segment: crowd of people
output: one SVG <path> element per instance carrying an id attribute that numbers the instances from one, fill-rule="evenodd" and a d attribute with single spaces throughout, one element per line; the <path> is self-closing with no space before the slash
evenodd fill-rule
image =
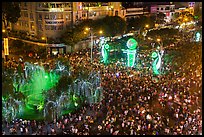
<path id="1" fill-rule="evenodd" d="M 201 107 L 202 99 L 202 94 L 201 90 L 202 86 L 202 77 L 201 50 L 201 46 L 199 49 L 197 45 L 192 47 L 193 48 L 197 47 L 197 49 L 190 49 L 190 52 L 184 50 L 182 54 L 189 53 L 189 55 L 181 55 L 189 58 L 184 61 L 187 61 L 179 64 L 178 70 L 168 65 L 164 66 L 164 71 L 169 71 L 168 75 L 162 75 L 156 78 L 159 80 L 154 82 L 152 72 L 145 75 L 141 75 L 142 72 L 121 65 L 117 65 L 113 63 L 106 66 L 101 63 L 98 59 L 94 57 L 93 64 L 90 63 L 89 50 L 85 50 L 70 54 L 61 56 L 61 57 L 69 60 L 70 69 L 72 75 L 77 76 L 78 73 L 96 71 L 101 73 L 101 85 L 103 88 L 104 99 L 98 103 L 90 105 L 86 103 L 80 109 L 75 112 L 70 113 L 52 121 L 42 121 L 30 120 L 16 119 L 10 122 L 2 120 L 2 135 L 14 134 L 21 135 L 63 135 L 67 134 L 72 135 L 202 135 L 202 111 Z M 176 46 L 181 47 L 187 43 L 184 43 Z M 18 66 L 13 64 L 8 67 Z M 49 65 L 54 64 L 52 60 Z M 146 58 L 144 55 L 141 59 Z"/>

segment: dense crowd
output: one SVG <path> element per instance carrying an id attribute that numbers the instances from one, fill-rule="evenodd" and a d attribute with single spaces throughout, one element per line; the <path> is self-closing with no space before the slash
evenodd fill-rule
<path id="1" fill-rule="evenodd" d="M 202 85 L 202 75 L 201 52 L 201 47 L 198 49 L 194 49 L 190 50 L 189 55 L 183 55 L 181 56 L 189 57 L 187 61 L 179 64 L 177 70 L 172 68 L 168 65 L 164 66 L 164 71 L 167 70 L 169 71 L 168 75 L 162 75 L 158 77 L 158 81 L 153 81 L 151 72 L 146 75 L 140 75 L 141 72 L 127 67 L 113 64 L 106 66 L 99 62 L 97 58 L 94 58 L 93 64 L 90 63 L 89 50 L 85 50 L 70 54 L 71 55 L 63 55 L 63 58 L 69 59 L 71 74 L 76 75 L 81 71 L 86 72 L 99 71 L 101 75 L 101 85 L 103 88 L 104 98 L 101 102 L 91 105 L 85 103 L 81 108 L 81 109 L 63 116 L 59 119 L 55 119 L 53 122 L 16 119 L 10 122 L 2 121 L 2 134 L 34 135 L 57 135 L 61 134 L 78 135 L 195 135 L 202 134 L 202 114 L 201 109 L 202 95 L 201 91 Z M 50 59 L 45 60 L 49 63 L 50 70 L 55 62 Z M 11 66 L 9 63 L 9 67 L 17 67 L 15 61 L 11 61 Z M 144 55 L 141 59 L 146 58 Z"/>

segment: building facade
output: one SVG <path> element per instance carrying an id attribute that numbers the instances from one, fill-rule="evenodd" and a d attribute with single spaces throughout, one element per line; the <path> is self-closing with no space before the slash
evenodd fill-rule
<path id="1" fill-rule="evenodd" d="M 39 38 L 43 37 L 50 38 L 54 38 L 54 39 L 60 36 L 63 31 L 64 30 L 68 27 L 72 27 L 72 25 L 78 23 L 83 20 L 86 19 L 95 19 L 103 17 L 107 16 L 105 15 L 119 16 L 123 18 L 125 17 L 124 13 L 122 9 L 121 2 L 21 2 L 20 6 L 21 10 L 21 16 L 18 20 L 18 22 L 12 25 L 12 30 L 24 31 L 31 35 L 31 37 L 34 36 Z"/>
<path id="2" fill-rule="evenodd" d="M 151 5 L 150 9 L 150 13 L 153 14 L 164 13 L 165 15 L 165 21 L 167 22 L 171 22 L 171 20 L 172 20 L 175 13 L 175 5 L 173 4 L 158 4 L 156 5 Z"/>

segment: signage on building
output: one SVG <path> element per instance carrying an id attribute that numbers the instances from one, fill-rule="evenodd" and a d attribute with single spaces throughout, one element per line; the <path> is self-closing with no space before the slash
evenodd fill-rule
<path id="1" fill-rule="evenodd" d="M 48 47 L 65 47 L 65 45 L 63 44 L 49 44 Z"/>
<path id="2" fill-rule="evenodd" d="M 49 12 L 63 12 L 64 10 L 64 8 L 51 8 L 50 7 Z"/>
<path id="3" fill-rule="evenodd" d="M 8 40 L 8 38 L 4 38 L 4 53 L 5 55 L 9 55 Z"/>

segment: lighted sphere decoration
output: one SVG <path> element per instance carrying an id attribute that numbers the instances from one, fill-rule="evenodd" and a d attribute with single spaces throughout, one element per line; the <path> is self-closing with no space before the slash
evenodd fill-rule
<path id="1" fill-rule="evenodd" d="M 133 50 L 137 48 L 138 43 L 135 39 L 131 38 L 127 41 L 127 47 L 131 50 Z"/>
<path id="2" fill-rule="evenodd" d="M 105 49 L 109 49 L 110 46 L 107 44 L 105 44 Z"/>
<path id="3" fill-rule="evenodd" d="M 158 56 L 156 52 L 153 52 L 151 57 L 154 58 L 156 58 Z"/>

